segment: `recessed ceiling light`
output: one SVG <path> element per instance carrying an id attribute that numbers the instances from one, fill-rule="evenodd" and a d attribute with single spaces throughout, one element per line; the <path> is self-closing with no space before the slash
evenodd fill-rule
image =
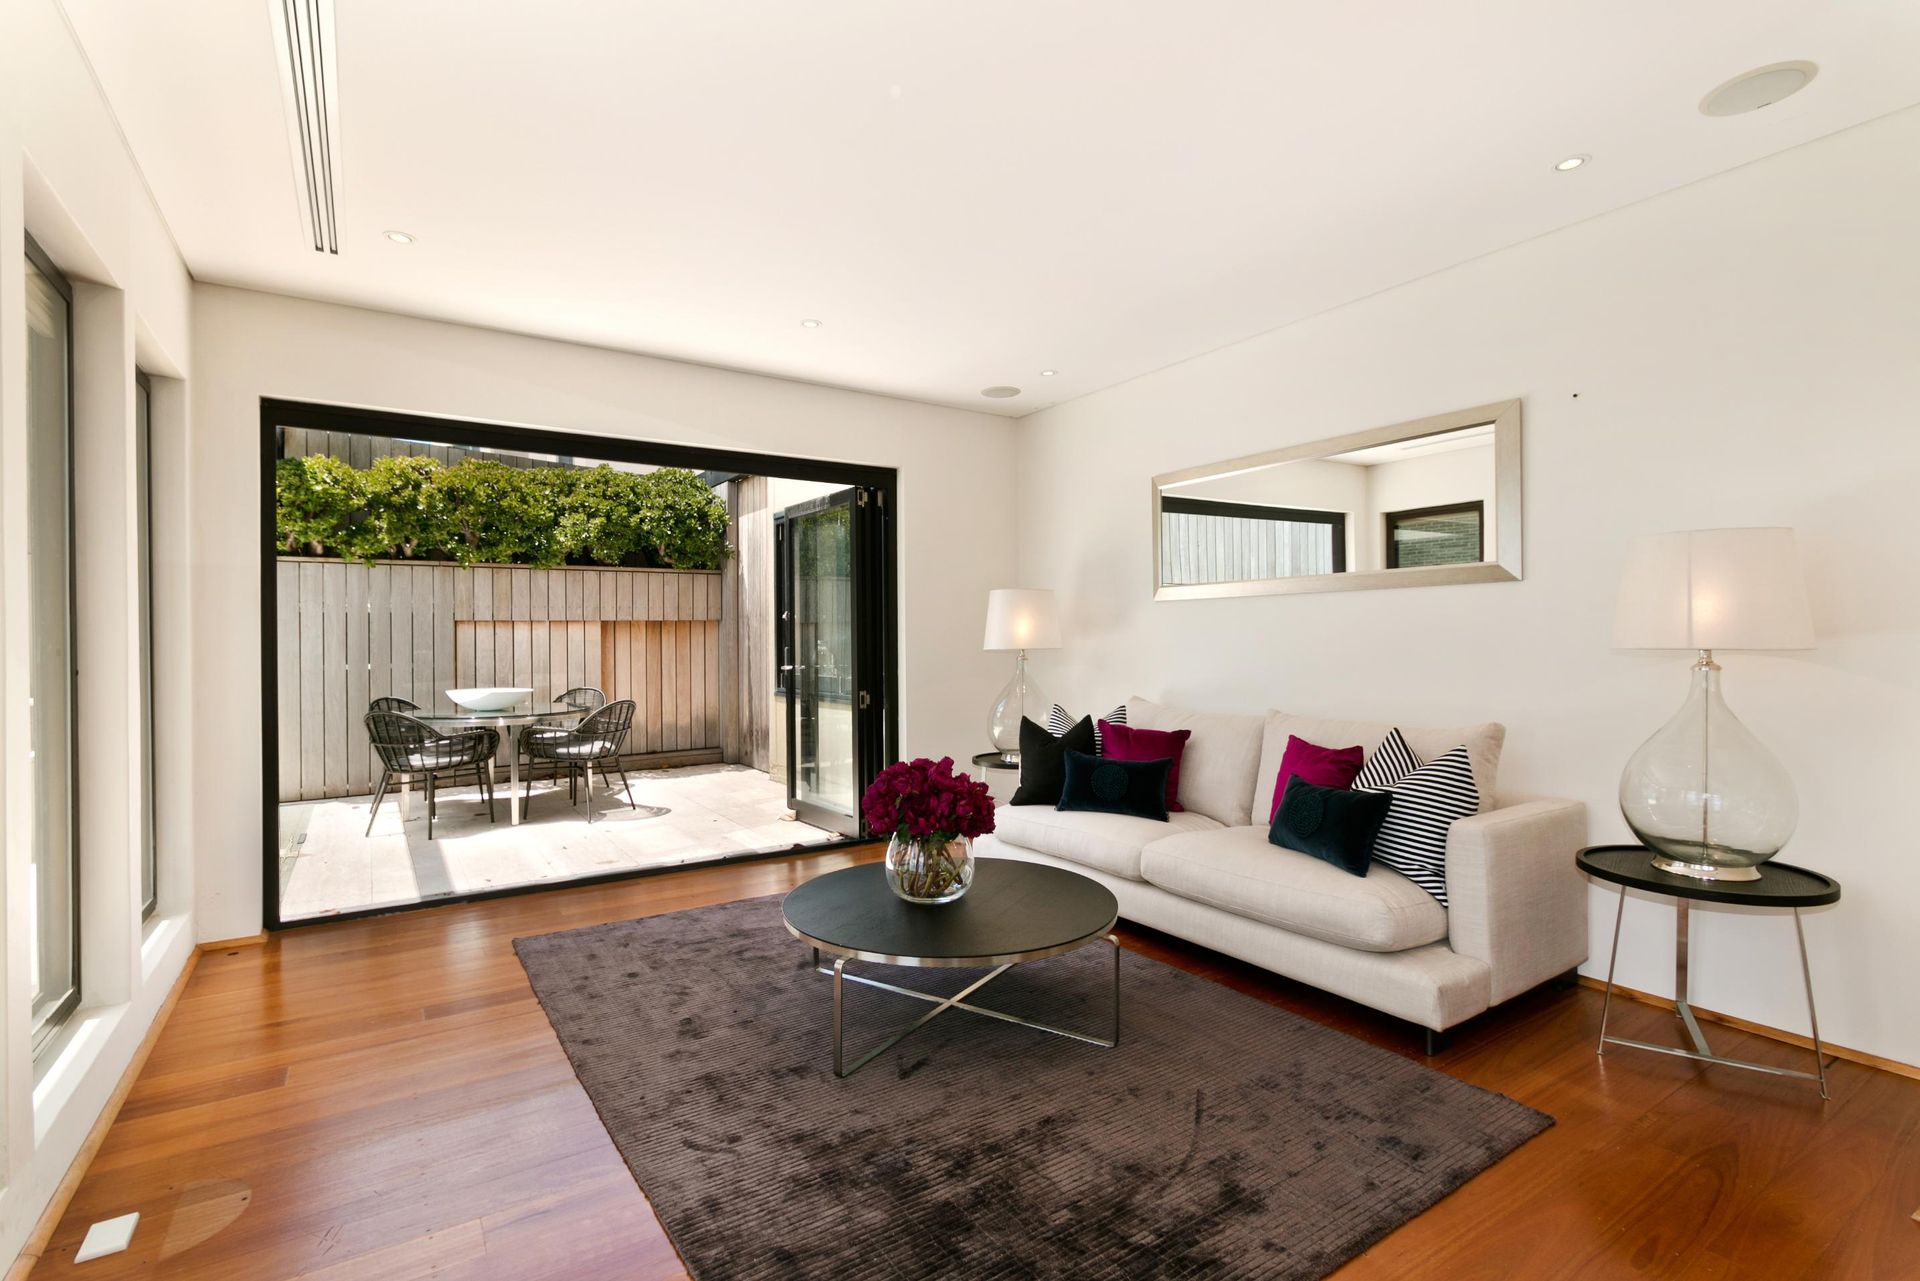
<path id="1" fill-rule="evenodd" d="M 388 230 L 383 233 L 387 239 L 396 244 L 409 244 L 414 242 L 416 238 L 411 234 L 397 230 Z"/>
<path id="2" fill-rule="evenodd" d="M 1591 156 L 1584 154 L 1576 154 L 1567 157 L 1556 163 L 1554 167 L 1557 172 L 1568 172 L 1580 168 L 1591 160 Z"/>
<path id="3" fill-rule="evenodd" d="M 1752 69 L 1724 83 L 1705 96 L 1698 109 L 1707 116 L 1722 117 L 1750 112 L 1773 104 L 1805 87 L 1817 75 L 1817 65 L 1808 61 L 1789 61 Z"/>
<path id="4" fill-rule="evenodd" d="M 803 328 L 816 329 L 822 327 L 822 321 L 808 317 L 800 322 Z"/>
<path id="5" fill-rule="evenodd" d="M 1051 369 L 1045 369 L 1039 372 L 1042 377 L 1052 377 L 1057 375 L 1057 370 Z"/>
<path id="6" fill-rule="evenodd" d="M 1021 394 L 1021 389 L 1013 386 L 1001 385 L 984 388 L 980 394 L 985 397 L 998 399 L 1015 397 Z"/>

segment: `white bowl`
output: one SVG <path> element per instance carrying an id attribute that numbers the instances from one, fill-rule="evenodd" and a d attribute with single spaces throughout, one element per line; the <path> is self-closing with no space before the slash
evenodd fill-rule
<path id="1" fill-rule="evenodd" d="M 481 688 L 453 689 L 445 691 L 449 699 L 466 711 L 478 713 L 503 711 L 529 698 L 534 691 L 531 687 L 485 687 Z"/>

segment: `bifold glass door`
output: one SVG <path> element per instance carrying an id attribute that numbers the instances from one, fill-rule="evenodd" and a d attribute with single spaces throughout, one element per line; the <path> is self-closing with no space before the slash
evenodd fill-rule
<path id="1" fill-rule="evenodd" d="M 861 835 L 860 799 L 865 780 L 874 767 L 869 757 L 883 735 L 875 721 L 876 699 L 868 681 L 877 669 L 874 624 L 882 608 L 883 576 L 874 554 L 884 513 L 876 490 L 848 488 L 786 508 L 776 528 L 777 598 L 781 607 L 781 683 L 786 691 L 789 805 L 802 821 L 850 836 Z"/>

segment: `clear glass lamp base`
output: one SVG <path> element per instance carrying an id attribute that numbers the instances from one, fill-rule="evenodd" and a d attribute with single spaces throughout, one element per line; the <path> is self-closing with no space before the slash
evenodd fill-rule
<path id="1" fill-rule="evenodd" d="M 1026 651 L 1017 651 L 1016 667 L 1012 677 L 997 697 L 991 713 L 990 732 L 992 747 L 1013 759 L 1017 759 L 1020 747 L 1020 727 L 1023 717 L 1043 723 L 1047 706 L 1044 696 L 1028 672 Z"/>
<path id="2" fill-rule="evenodd" d="M 1760 879 L 1758 868 L 1786 845 L 1797 825 L 1797 798 L 1785 769 L 1732 713 L 1721 696 L 1719 667 L 1705 651 L 1693 667 L 1688 697 L 1674 717 L 1633 754 L 1620 780 L 1620 810 L 1637 839 L 1656 854 L 1652 866 L 1667 872 L 1706 880 L 1749 881 Z"/>

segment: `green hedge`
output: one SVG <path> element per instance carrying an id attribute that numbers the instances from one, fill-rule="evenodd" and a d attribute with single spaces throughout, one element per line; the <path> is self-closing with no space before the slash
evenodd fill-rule
<path id="1" fill-rule="evenodd" d="M 462 564 L 511 563 L 553 568 L 568 563 L 696 569 L 718 569 L 727 557 L 725 502 L 693 471 L 671 467 L 638 474 L 610 468 L 512 467 L 488 459 L 468 459 L 450 467 L 428 457 L 389 456 L 362 470 L 327 455 L 280 460 L 277 468 L 278 546 L 282 554 L 328 556 L 367 561 L 394 559 L 451 560 Z"/>

